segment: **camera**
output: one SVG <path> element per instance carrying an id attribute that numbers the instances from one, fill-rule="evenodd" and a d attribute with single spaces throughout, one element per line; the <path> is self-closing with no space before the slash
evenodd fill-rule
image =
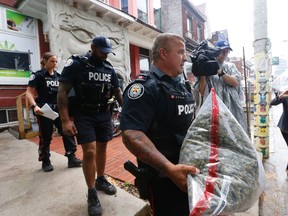
<path id="1" fill-rule="evenodd" d="M 216 75 L 219 68 L 218 62 L 216 60 L 216 56 L 218 56 L 220 52 L 220 49 L 211 47 L 209 47 L 207 42 L 208 41 L 204 40 L 197 46 L 195 50 L 192 51 L 192 55 L 190 57 L 193 64 L 192 67 L 192 73 L 196 76 L 207 76 Z"/>

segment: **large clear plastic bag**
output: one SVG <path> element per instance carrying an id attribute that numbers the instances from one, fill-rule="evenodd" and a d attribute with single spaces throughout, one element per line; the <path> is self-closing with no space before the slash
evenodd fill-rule
<path id="1" fill-rule="evenodd" d="M 194 175 L 188 175 L 188 192 L 190 211 L 190 216 L 205 215 L 209 215 L 230 214 L 239 212 L 243 212 L 252 207 L 263 191 L 265 183 L 264 169 L 260 158 L 256 150 L 248 136 L 237 121 L 212 88 L 212 90 L 202 106 L 190 127 L 181 147 L 179 163 L 184 164 L 193 165 L 200 169 L 200 174 Z"/>

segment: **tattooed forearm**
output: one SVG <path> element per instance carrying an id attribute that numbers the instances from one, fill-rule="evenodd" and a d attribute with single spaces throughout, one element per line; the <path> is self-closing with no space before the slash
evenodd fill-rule
<path id="1" fill-rule="evenodd" d="M 170 163 L 166 157 L 159 152 L 155 146 L 151 141 L 143 132 L 139 131 L 129 130 L 125 130 L 127 131 L 123 131 L 123 142 L 129 151 L 131 151 L 138 159 L 147 164 L 148 164 L 158 170 L 159 170 L 163 171 L 165 168 L 167 163 Z"/>

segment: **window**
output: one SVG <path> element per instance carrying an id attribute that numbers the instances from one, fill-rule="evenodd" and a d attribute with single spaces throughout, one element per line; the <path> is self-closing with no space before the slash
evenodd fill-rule
<path id="1" fill-rule="evenodd" d="M 17 111 L 15 110 L 7 110 L 8 118 L 9 122 L 18 121 Z"/>
<path id="2" fill-rule="evenodd" d="M 150 63 L 149 50 L 145 49 L 140 47 L 140 72 L 148 72 L 150 68 Z"/>
<path id="3" fill-rule="evenodd" d="M 144 56 L 140 56 L 140 71 L 143 72 L 149 71 L 149 67 L 150 65 L 149 60 L 150 59 Z"/>
<path id="4" fill-rule="evenodd" d="M 138 18 L 147 23 L 148 23 L 148 0 L 138 0 L 137 2 L 138 14 Z"/>
<path id="5" fill-rule="evenodd" d="M 0 124 L 4 124 L 6 123 L 18 121 L 17 110 L 15 109 L 9 109 L 5 110 L 0 110 Z"/>
<path id="6" fill-rule="evenodd" d="M 192 32 L 193 28 L 192 27 L 192 20 L 189 16 L 187 19 L 187 32 L 193 33 Z"/>
<path id="7" fill-rule="evenodd" d="M 192 35 L 193 29 L 192 19 L 189 17 L 187 19 L 187 28 L 186 37 L 187 37 L 192 39 L 193 37 L 193 33 Z"/>
<path id="8" fill-rule="evenodd" d="M 202 40 L 202 26 L 198 25 L 197 28 L 197 41 L 199 44 Z"/>
<path id="9" fill-rule="evenodd" d="M 7 120 L 7 118 L 6 111 L 4 110 L 0 110 L 0 124 L 5 123 L 9 122 Z"/>
<path id="10" fill-rule="evenodd" d="M 121 0 L 121 10 L 126 13 L 128 14 L 128 0 Z"/>

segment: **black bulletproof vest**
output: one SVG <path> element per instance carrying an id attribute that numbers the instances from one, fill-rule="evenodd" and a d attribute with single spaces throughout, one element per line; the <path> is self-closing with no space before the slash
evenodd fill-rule
<path id="1" fill-rule="evenodd" d="M 160 80 L 152 71 L 148 76 L 156 81 L 157 85 L 157 101 L 159 101 L 157 111 L 156 118 L 154 122 L 148 131 L 147 135 L 155 145 L 158 150 L 167 157 L 170 161 L 174 163 L 178 163 L 180 149 L 185 136 L 187 131 L 189 127 L 192 122 L 194 115 L 194 108 L 195 104 L 192 93 L 187 90 L 184 84 L 179 82 L 173 83 L 164 79 Z"/>
<path id="2" fill-rule="evenodd" d="M 47 70 L 44 69 L 37 73 L 42 73 L 37 75 L 41 77 L 39 80 L 40 83 L 37 84 L 36 89 L 38 93 L 38 96 L 36 100 L 37 104 L 42 106 L 43 105 L 46 103 L 55 104 L 57 104 L 57 97 L 59 82 L 58 83 L 59 77 L 59 76 L 56 71 L 54 71 L 54 75 L 49 75 L 49 73 Z"/>
<path id="3" fill-rule="evenodd" d="M 80 59 L 80 63 L 79 70 L 81 71 L 76 82 L 75 95 L 78 101 L 83 104 L 99 104 L 106 103 L 112 96 L 112 73 L 113 69 L 112 66 L 105 62 L 98 62 L 89 64 L 89 61 L 83 62 L 82 63 Z"/>

